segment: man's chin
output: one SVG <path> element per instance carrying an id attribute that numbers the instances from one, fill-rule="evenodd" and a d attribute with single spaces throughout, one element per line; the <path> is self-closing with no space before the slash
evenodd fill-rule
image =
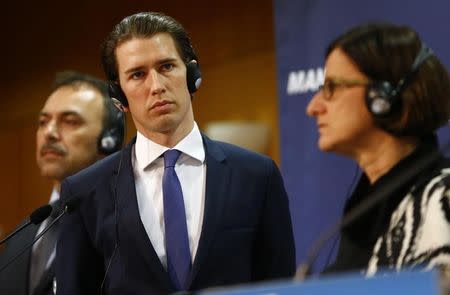
<path id="1" fill-rule="evenodd" d="M 65 170 L 60 167 L 51 167 L 54 165 L 44 165 L 46 166 L 41 166 L 40 170 L 43 177 L 53 180 L 60 180 L 64 178 L 65 176 Z"/>

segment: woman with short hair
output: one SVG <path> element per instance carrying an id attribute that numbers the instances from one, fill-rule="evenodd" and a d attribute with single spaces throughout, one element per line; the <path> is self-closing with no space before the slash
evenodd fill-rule
<path id="1" fill-rule="evenodd" d="M 358 183 L 345 208 L 347 213 L 372 196 L 375 191 L 390 185 L 392 192 L 363 215 L 341 231 L 341 240 L 337 260 L 330 270 L 339 271 L 360 269 L 369 274 L 375 273 L 382 267 L 398 270 L 408 267 L 420 266 L 429 267 L 450 263 L 450 162 L 439 151 L 435 131 L 447 123 L 450 117 L 450 80 L 447 70 L 429 48 L 422 43 L 417 33 L 409 27 L 386 24 L 370 24 L 353 28 L 339 37 L 330 44 L 326 52 L 325 77 L 324 83 L 307 106 L 307 114 L 316 119 L 319 133 L 318 145 L 321 150 L 336 153 L 353 159 L 363 171 Z M 390 180 L 414 169 L 418 171 L 403 184 L 391 183 Z M 423 159 L 427 165 L 417 166 Z"/>

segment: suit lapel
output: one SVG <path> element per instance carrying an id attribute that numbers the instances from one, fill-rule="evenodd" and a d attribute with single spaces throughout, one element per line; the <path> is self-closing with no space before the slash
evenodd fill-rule
<path id="1" fill-rule="evenodd" d="M 118 233 L 120 242 L 120 248 L 122 248 L 124 253 L 130 253 L 130 255 L 136 255 L 143 258 L 145 264 L 158 279 L 169 288 L 170 284 L 168 280 L 167 273 L 160 261 L 146 232 L 141 220 L 138 207 L 135 185 L 134 174 L 131 159 L 131 151 L 135 141 L 133 140 L 123 152 L 122 167 L 117 175 L 117 170 L 111 183 L 113 195 L 114 193 L 115 179 L 117 178 Z"/>
<path id="2" fill-rule="evenodd" d="M 202 229 L 198 247 L 188 285 L 190 286 L 194 280 L 208 252 L 209 246 L 217 231 L 223 210 L 225 201 L 227 196 L 226 194 L 230 179 L 230 168 L 226 163 L 226 159 L 225 155 L 218 145 L 205 136 L 203 136 L 203 140 L 205 148 L 206 158 L 206 178 L 205 201 L 204 213 Z"/>
<path id="3" fill-rule="evenodd" d="M 24 289 L 23 294 L 28 294 L 30 285 L 30 276 L 29 272 L 31 260 L 32 248 L 29 249 L 29 250 L 25 252 L 22 263 L 20 263 L 20 270 L 16 270 L 21 274 L 26 274 L 24 277 L 24 282 L 23 286 L 26 291 L 26 293 Z M 34 240 L 36 235 L 39 228 L 39 225 L 34 225 L 32 224 L 26 231 L 26 233 L 24 233 L 24 240 L 19 243 L 21 249 L 23 245 L 27 245 L 30 243 Z M 22 294 L 22 292 L 18 292 L 18 294 Z"/>

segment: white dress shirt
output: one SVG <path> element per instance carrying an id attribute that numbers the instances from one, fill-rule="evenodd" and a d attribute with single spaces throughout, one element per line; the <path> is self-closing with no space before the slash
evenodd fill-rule
<path id="1" fill-rule="evenodd" d="M 140 217 L 149 238 L 162 264 L 167 268 L 167 261 L 165 247 L 164 214 L 163 205 L 162 182 L 164 170 L 164 162 L 161 156 L 168 148 L 158 144 L 150 140 L 138 132 L 135 145 L 132 154 L 132 162 L 135 179 L 135 184 Z M 191 256 L 193 262 L 197 249 L 201 232 L 203 217 L 205 194 L 206 172 L 205 153 L 202 138 L 196 122 L 190 133 L 184 138 L 173 148 L 182 152 L 175 166 L 175 170 L 180 181 L 184 200 Z"/>

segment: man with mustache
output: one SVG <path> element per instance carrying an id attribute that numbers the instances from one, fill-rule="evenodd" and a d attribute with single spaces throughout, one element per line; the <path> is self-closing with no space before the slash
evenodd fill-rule
<path id="1" fill-rule="evenodd" d="M 90 165 L 105 155 L 120 149 L 123 135 L 123 115 L 115 110 L 108 95 L 106 83 L 88 75 L 69 71 L 57 74 L 54 84 L 53 90 L 39 114 L 36 138 L 36 159 L 42 176 L 53 182 L 53 190 L 49 201 L 54 207 L 58 204 L 61 181 L 66 177 L 73 174 Z M 29 295 L 54 294 L 54 263 L 58 223 L 48 232 L 27 252 L 0 274 L 0 294 Z M 48 218 L 39 226 L 31 226 L 11 240 L 1 257 L 2 265 L 14 256 L 30 242 L 51 222 L 54 216 Z"/>

